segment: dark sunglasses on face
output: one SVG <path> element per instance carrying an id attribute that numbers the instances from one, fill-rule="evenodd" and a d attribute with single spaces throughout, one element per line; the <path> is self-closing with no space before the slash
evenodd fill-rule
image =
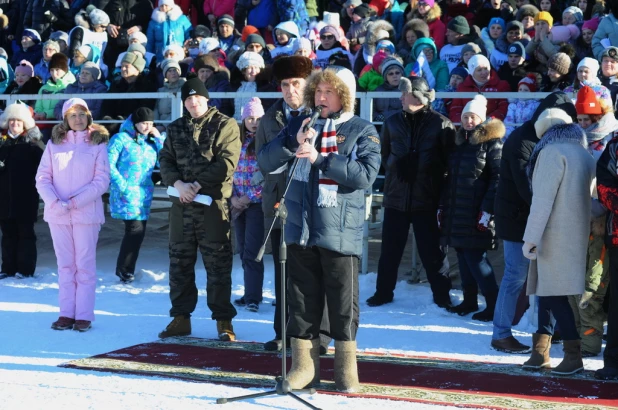
<path id="1" fill-rule="evenodd" d="M 320 39 L 323 40 L 330 40 L 334 39 L 334 35 L 320 35 Z"/>

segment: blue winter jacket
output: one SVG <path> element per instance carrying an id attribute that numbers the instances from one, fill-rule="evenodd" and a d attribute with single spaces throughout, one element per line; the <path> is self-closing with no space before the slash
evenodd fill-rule
<path id="1" fill-rule="evenodd" d="M 166 14 L 158 9 L 153 10 L 151 20 L 148 26 L 147 33 L 147 37 L 148 41 L 146 47 L 148 52 L 155 53 L 158 61 L 163 61 L 163 51 L 168 45 L 175 44 L 183 46 L 186 39 L 191 38 L 190 33 L 192 29 L 192 25 L 187 16 L 185 16 L 179 6 L 174 5 Z"/>
<path id="2" fill-rule="evenodd" d="M 364 190 L 371 187 L 378 173 L 381 161 L 380 150 L 380 142 L 376 128 L 369 122 L 355 116 L 348 121 L 337 126 L 337 142 L 338 154 L 331 153 L 326 157 L 319 156 L 312 166 L 308 182 L 293 180 L 286 197 L 288 216 L 286 227 L 285 239 L 288 244 L 295 244 L 305 247 L 317 246 L 347 255 L 361 255 L 365 204 Z M 298 145 L 296 134 L 306 116 L 297 116 L 279 134 L 275 139 L 264 145 L 258 155 L 258 163 L 262 172 L 272 172 L 286 164 L 292 164 Z M 322 170 L 324 176 L 338 183 L 337 207 L 319 207 L 317 203 L 319 188 L 319 170 Z"/>
<path id="3" fill-rule="evenodd" d="M 279 17 L 281 22 L 289 21 L 293 21 L 299 28 L 300 33 L 304 35 L 309 25 L 309 16 L 307 10 L 306 5 L 304 0 L 278 0 L 276 4 L 277 6 Z"/>
<path id="4" fill-rule="evenodd" d="M 251 25 L 259 29 L 265 28 L 269 26 L 275 27 L 279 21 L 276 4 L 275 0 L 262 0 L 260 3 L 249 11 L 247 19 L 247 25 Z"/>
<path id="5" fill-rule="evenodd" d="M 62 93 L 67 94 L 80 94 L 103 93 L 107 92 L 107 86 L 96 80 L 87 84 L 82 83 L 78 80 L 64 88 Z M 102 119 L 101 108 L 104 100 L 99 99 L 86 99 L 85 102 L 86 102 L 94 120 Z M 54 111 L 55 119 L 62 120 L 62 109 L 63 105 L 66 100 L 60 100 L 56 105 Z"/>
<path id="6" fill-rule="evenodd" d="M 154 186 L 151 176 L 158 159 L 158 154 L 163 146 L 165 134 L 160 137 L 145 136 L 137 133 L 130 115 L 121 126 L 120 131 L 112 137 L 108 145 L 108 153 L 110 165 L 110 202 L 111 214 L 113 218 L 124 220 L 148 220 L 153 196 Z"/>

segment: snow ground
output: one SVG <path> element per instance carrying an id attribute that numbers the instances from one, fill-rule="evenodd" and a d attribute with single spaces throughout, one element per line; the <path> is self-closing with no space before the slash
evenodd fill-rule
<path id="1" fill-rule="evenodd" d="M 260 390 L 148 377 L 59 368 L 61 363 L 155 340 L 169 321 L 167 234 L 156 222 L 150 223 L 138 264 L 138 279 L 131 285 L 121 285 L 113 273 L 122 230 L 120 222 L 109 220 L 102 230 L 98 253 L 97 318 L 90 332 L 52 331 L 49 326 L 58 317 L 56 265 L 47 225 L 41 222 L 36 225 L 39 238 L 39 268 L 34 279 L 7 279 L 0 282 L 0 409 L 44 409 L 66 407 L 74 409 L 223 409 L 234 406 L 240 409 L 303 409 L 301 404 L 288 397 L 271 397 L 220 406 L 215 403 L 216 398 L 255 393 Z M 394 303 L 371 309 L 364 302 L 375 290 L 376 273 L 360 276 L 361 323 L 358 335 L 358 348 L 375 351 L 405 352 L 410 354 L 488 362 L 522 363 L 526 356 L 501 354 L 489 348 L 493 325 L 450 314 L 432 304 L 430 289 L 424 285 L 398 284 Z M 263 342 L 271 339 L 274 308 L 270 303 L 274 299 L 272 257 L 266 254 L 265 300 L 257 314 L 240 309 L 234 324 L 238 339 Z M 368 409 L 386 406 L 390 409 L 446 409 L 450 407 L 371 399 L 361 399 L 317 394 L 303 397 L 313 404 L 324 409 Z M 196 273 L 200 297 L 198 307 L 192 318 L 193 337 L 216 338 L 216 328 L 205 302 L 205 270 L 199 261 Z M 233 299 L 243 295 L 243 273 L 237 255 L 233 273 Z M 525 316 L 515 330 L 515 336 L 528 343 L 533 329 Z M 601 357 L 585 360 L 586 369 L 602 368 Z M 552 362 L 557 366 L 562 356 L 562 348 L 551 350 Z M 455 303 L 462 298 L 461 291 L 451 291 Z"/>

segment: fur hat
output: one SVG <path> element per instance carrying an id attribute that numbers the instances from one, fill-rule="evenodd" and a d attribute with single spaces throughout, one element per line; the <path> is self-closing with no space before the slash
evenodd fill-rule
<path id="1" fill-rule="evenodd" d="M 24 74 L 28 75 L 29 77 L 33 77 L 34 75 L 34 68 L 32 64 L 27 60 L 21 60 L 17 66 L 15 68 L 15 74 L 21 73 Z"/>
<path id="2" fill-rule="evenodd" d="M 79 98 L 72 98 L 70 99 L 65 101 L 62 107 L 62 113 L 63 119 L 65 116 L 67 111 L 68 111 L 75 106 L 80 106 L 85 109 L 88 113 L 90 112 L 87 104 L 83 99 Z"/>
<path id="3" fill-rule="evenodd" d="M 527 86 L 529 88 L 530 92 L 536 92 L 537 90 L 537 79 L 535 74 L 531 73 L 524 77 L 518 82 L 518 91 L 520 85 L 523 84 Z"/>
<path id="4" fill-rule="evenodd" d="M 481 50 L 479 46 L 476 43 L 470 42 L 466 44 L 465 44 L 461 50 L 461 54 L 462 56 L 467 52 L 473 51 L 475 54 L 481 54 Z"/>
<path id="5" fill-rule="evenodd" d="M 258 44 L 262 46 L 262 48 L 266 48 L 266 44 L 264 39 L 261 35 L 257 34 L 252 34 L 248 36 L 247 37 L 245 43 L 245 47 L 249 45 L 254 43 Z"/>
<path id="6" fill-rule="evenodd" d="M 194 73 L 198 73 L 200 69 L 205 68 L 211 69 L 214 72 L 218 71 L 220 66 L 217 60 L 213 57 L 209 55 L 203 55 L 197 57 L 194 61 Z"/>
<path id="7" fill-rule="evenodd" d="M 491 69 L 491 66 L 489 60 L 484 55 L 480 54 L 475 54 L 477 55 L 472 56 L 468 61 L 467 67 L 470 74 L 473 75 L 476 68 L 479 67 L 486 67 L 487 69 Z"/>
<path id="8" fill-rule="evenodd" d="M 593 17 L 593 18 L 584 22 L 582 26 L 582 31 L 585 29 L 592 30 L 590 31 L 596 32 L 597 29 L 599 25 L 600 21 L 599 17 Z"/>
<path id="9" fill-rule="evenodd" d="M 11 119 L 16 119 L 22 121 L 24 125 L 24 130 L 29 130 L 35 126 L 35 122 L 33 118 L 32 113 L 28 105 L 18 102 L 8 105 L 0 117 L 0 129 L 8 129 L 8 121 Z"/>
<path id="10" fill-rule="evenodd" d="M 549 62 L 548 60 L 547 67 L 550 69 L 552 69 L 562 75 L 567 75 L 569 72 L 571 64 L 571 60 L 569 56 L 565 53 L 559 52 L 550 57 Z"/>
<path id="11" fill-rule="evenodd" d="M 548 108 L 541 113 L 538 118 L 534 125 L 536 134 L 538 138 L 542 138 L 548 129 L 556 125 L 563 124 L 569 124 L 573 123 L 573 119 L 563 110 L 559 108 Z"/>
<path id="12" fill-rule="evenodd" d="M 393 56 L 388 56 L 382 62 L 380 66 L 381 73 L 385 81 L 387 80 L 387 75 L 389 70 L 394 68 L 398 68 L 403 74 L 404 68 L 403 63 L 399 57 Z"/>
<path id="13" fill-rule="evenodd" d="M 405 33 L 411 30 L 415 32 L 417 38 L 425 38 L 430 37 L 428 24 L 423 20 L 418 18 L 414 18 L 406 23 L 403 29 L 403 33 L 404 33 L 402 37 L 405 39 Z"/>
<path id="14" fill-rule="evenodd" d="M 129 36 L 129 40 L 132 40 L 137 39 L 139 43 L 143 45 L 147 44 L 148 40 L 146 35 L 140 31 L 136 31 Z"/>
<path id="15" fill-rule="evenodd" d="M 515 54 L 520 56 L 524 58 L 525 59 L 526 58 L 526 54 L 524 45 L 521 42 L 517 41 L 509 45 L 507 51 L 507 56 L 510 54 Z"/>
<path id="16" fill-rule="evenodd" d="M 207 54 L 221 47 L 217 39 L 209 37 L 210 38 L 205 38 L 201 40 L 199 47 L 199 52 L 202 56 L 203 55 Z"/>
<path id="17" fill-rule="evenodd" d="M 246 51 L 240 56 L 236 64 L 236 65 L 240 71 L 250 66 L 258 67 L 262 69 L 265 68 L 264 59 L 260 54 L 254 52 Z"/>
<path id="18" fill-rule="evenodd" d="M 257 97 L 253 97 L 244 105 L 241 116 L 241 121 L 249 117 L 262 117 L 265 113 L 260 99 Z"/>
<path id="19" fill-rule="evenodd" d="M 466 113 L 472 113 L 478 116 L 483 123 L 486 119 L 487 103 L 487 99 L 483 95 L 479 94 L 474 97 L 474 98 L 467 103 L 462 111 L 462 115 Z"/>
<path id="20" fill-rule="evenodd" d="M 89 14 L 90 21 L 92 25 L 103 25 L 105 26 L 110 24 L 110 19 L 108 15 L 103 10 L 99 9 L 93 9 Z"/>
<path id="21" fill-rule="evenodd" d="M 53 54 L 48 65 L 48 70 L 51 70 L 50 71 L 55 68 L 60 69 L 66 72 L 69 72 L 68 59 L 64 54 L 60 53 L 56 53 L 54 54 Z"/>
<path id="22" fill-rule="evenodd" d="M 176 60 L 172 59 L 164 59 L 161 63 L 161 69 L 163 73 L 164 78 L 165 77 L 168 70 L 174 68 L 180 73 L 181 71 L 179 64 Z"/>
<path id="23" fill-rule="evenodd" d="M 576 25 L 572 24 L 571 25 L 561 26 L 554 26 L 550 33 L 552 43 L 559 44 L 564 42 L 568 42 L 577 38 L 581 34 L 579 29 Z"/>
<path id="24" fill-rule="evenodd" d="M 56 53 L 60 52 L 60 46 L 58 42 L 50 39 L 51 40 L 47 40 L 44 44 L 43 42 L 43 48 L 47 48 L 46 47 L 54 49 L 56 52 Z"/>
<path id="25" fill-rule="evenodd" d="M 612 46 L 610 46 L 603 51 L 601 57 L 601 62 L 604 57 L 608 57 L 616 61 L 618 61 L 618 47 Z"/>
<path id="26" fill-rule="evenodd" d="M 146 63 L 146 61 L 138 54 L 134 52 L 127 52 L 122 59 L 121 64 L 123 63 L 127 63 L 134 66 L 140 73 L 142 73 L 145 67 Z"/>
<path id="27" fill-rule="evenodd" d="M 313 73 L 313 63 L 309 58 L 302 56 L 282 56 L 274 61 L 272 68 L 272 74 L 278 83 L 286 79 L 295 78 L 301 78 L 306 79 Z"/>
<path id="28" fill-rule="evenodd" d="M 581 67 L 587 67 L 591 72 L 593 76 L 597 77 L 600 67 L 599 62 L 595 59 L 588 57 L 586 57 L 581 60 L 577 66 L 577 71 Z"/>
<path id="29" fill-rule="evenodd" d="M 552 15 L 548 12 L 544 11 L 540 11 L 536 16 L 534 20 L 535 24 L 539 21 L 544 21 L 548 23 L 550 29 L 553 25 L 553 19 Z"/>
<path id="30" fill-rule="evenodd" d="M 420 77 L 413 77 L 409 79 L 404 77 L 402 77 L 400 81 L 398 89 L 402 92 L 406 93 L 410 93 L 414 95 L 423 105 L 427 106 L 431 104 L 435 99 L 435 91 L 431 90 L 427 82 L 424 78 Z"/>
<path id="31" fill-rule="evenodd" d="M 531 17 L 534 19 L 538 15 L 539 11 L 539 9 L 535 6 L 531 4 L 526 4 L 519 8 L 516 15 L 516 20 L 521 22 L 526 17 Z"/>
<path id="32" fill-rule="evenodd" d="M 39 44 L 41 42 L 41 38 L 39 34 L 36 30 L 32 29 L 24 29 L 22 33 L 22 37 L 30 37 L 33 41 L 35 44 Z"/>
<path id="33" fill-rule="evenodd" d="M 334 37 L 336 41 L 340 41 L 341 37 L 341 33 L 339 31 L 336 27 L 329 25 L 325 25 L 320 31 L 320 36 L 324 35 L 325 34 L 332 34 Z"/>
<path id="34" fill-rule="evenodd" d="M 593 89 L 588 86 L 584 86 L 578 91 L 577 95 L 577 99 L 575 104 L 576 110 L 578 115 L 602 115 L 602 109 L 599 102 Z"/>
<path id="35" fill-rule="evenodd" d="M 184 49 L 181 45 L 177 44 L 171 44 L 164 48 L 163 55 L 164 55 L 170 51 L 174 51 L 175 55 L 174 57 L 169 57 L 179 62 L 185 58 L 185 53 Z"/>
<path id="36" fill-rule="evenodd" d="M 150 122 L 154 122 L 155 118 L 155 116 L 153 110 L 147 107 L 141 107 L 137 109 L 136 110 L 136 111 L 132 113 L 131 118 L 134 125 L 139 123 L 148 121 Z"/>
<path id="37" fill-rule="evenodd" d="M 575 18 L 577 23 L 583 20 L 583 13 L 581 9 L 577 7 L 573 6 L 570 6 L 565 9 L 562 14 L 563 18 L 566 13 L 571 13 Z"/>
<path id="38" fill-rule="evenodd" d="M 88 71 L 96 81 L 97 80 L 102 77 L 101 76 L 101 70 L 98 65 L 94 63 L 91 61 L 86 61 L 81 67 L 81 71 Z"/>
<path id="39" fill-rule="evenodd" d="M 209 94 L 207 89 L 203 81 L 201 81 L 198 77 L 194 75 L 187 76 L 187 81 L 183 85 L 181 89 L 181 98 L 183 102 L 191 96 L 195 95 L 199 95 L 209 99 Z"/>
<path id="40" fill-rule="evenodd" d="M 227 24 L 233 27 L 235 27 L 235 25 L 234 18 L 228 14 L 225 14 L 218 18 L 217 22 L 217 26 L 221 25 L 222 24 Z"/>
<path id="41" fill-rule="evenodd" d="M 139 53 L 143 58 L 146 54 L 146 49 L 142 44 L 136 43 L 132 43 L 134 44 L 130 44 L 127 50 L 127 52 L 134 52 Z"/>
<path id="42" fill-rule="evenodd" d="M 450 21 L 449 21 L 447 25 L 447 29 L 449 29 L 459 34 L 466 35 L 470 34 L 470 29 L 469 24 L 465 17 L 459 15 L 454 18 Z"/>

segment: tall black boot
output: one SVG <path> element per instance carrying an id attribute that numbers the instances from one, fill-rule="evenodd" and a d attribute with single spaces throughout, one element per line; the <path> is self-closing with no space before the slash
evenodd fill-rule
<path id="1" fill-rule="evenodd" d="M 456 313 L 461 316 L 463 316 L 478 310 L 478 303 L 477 299 L 478 293 L 478 288 L 475 284 L 474 286 L 469 286 L 464 288 L 463 291 L 464 298 L 462 303 L 456 306 L 446 309 L 452 313 Z"/>
<path id="2" fill-rule="evenodd" d="M 486 308 L 482 311 L 477 313 L 472 316 L 472 319 L 484 322 L 489 322 L 493 321 L 495 307 L 497 300 L 498 292 L 485 295 L 486 304 Z"/>

